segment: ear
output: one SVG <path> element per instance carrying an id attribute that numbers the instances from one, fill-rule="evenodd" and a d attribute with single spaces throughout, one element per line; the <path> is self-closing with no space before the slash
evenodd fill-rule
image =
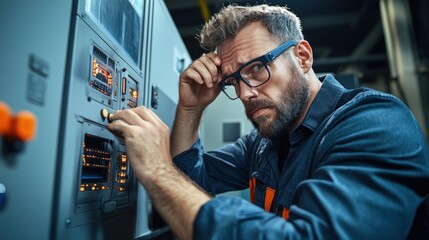
<path id="1" fill-rule="evenodd" d="M 298 65 L 303 69 L 304 73 L 306 73 L 311 70 L 313 62 L 313 56 L 312 49 L 310 45 L 307 41 L 303 40 L 302 40 L 297 43 L 297 44 L 294 49 L 294 53 L 296 56 Z"/>

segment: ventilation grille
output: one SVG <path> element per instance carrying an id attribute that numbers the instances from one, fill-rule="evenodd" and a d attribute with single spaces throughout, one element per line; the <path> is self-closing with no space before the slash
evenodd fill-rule
<path id="1" fill-rule="evenodd" d="M 93 50 L 93 54 L 94 56 L 105 64 L 107 64 L 107 55 L 99 49 L 96 47 L 94 47 Z"/>

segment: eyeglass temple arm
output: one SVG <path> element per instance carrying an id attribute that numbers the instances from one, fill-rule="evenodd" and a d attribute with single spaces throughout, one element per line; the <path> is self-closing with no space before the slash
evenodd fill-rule
<path id="1" fill-rule="evenodd" d="M 274 60 L 276 58 L 283 52 L 290 48 L 290 47 L 294 46 L 299 42 L 295 40 L 291 40 L 286 42 L 285 42 L 278 47 L 272 51 L 266 54 L 267 60 L 270 62 Z"/>

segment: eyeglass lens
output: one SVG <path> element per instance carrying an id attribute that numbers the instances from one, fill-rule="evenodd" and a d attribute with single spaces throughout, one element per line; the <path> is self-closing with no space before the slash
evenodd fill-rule
<path id="1" fill-rule="evenodd" d="M 270 75 L 269 71 L 266 67 L 264 63 L 258 61 L 249 64 L 240 70 L 239 74 L 244 81 L 243 82 L 250 87 L 257 87 L 265 83 L 269 79 Z M 232 99 L 237 99 L 240 93 L 240 83 L 239 85 L 240 80 L 234 77 L 230 77 L 225 80 L 225 84 L 223 89 L 224 93 L 228 95 Z"/>

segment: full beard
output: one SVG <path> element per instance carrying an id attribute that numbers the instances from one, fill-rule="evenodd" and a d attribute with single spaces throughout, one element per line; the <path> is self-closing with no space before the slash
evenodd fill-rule
<path id="1" fill-rule="evenodd" d="M 247 117 L 258 131 L 262 137 L 273 139 L 279 136 L 290 132 L 303 112 L 310 97 L 310 91 L 305 77 L 297 70 L 295 65 L 293 63 L 291 70 L 292 78 L 290 84 L 283 89 L 279 102 L 275 102 L 268 99 L 264 99 L 251 101 L 244 104 Z M 260 108 L 273 108 L 276 115 L 271 122 L 267 116 L 263 115 L 253 120 L 250 115 L 254 110 Z"/>

